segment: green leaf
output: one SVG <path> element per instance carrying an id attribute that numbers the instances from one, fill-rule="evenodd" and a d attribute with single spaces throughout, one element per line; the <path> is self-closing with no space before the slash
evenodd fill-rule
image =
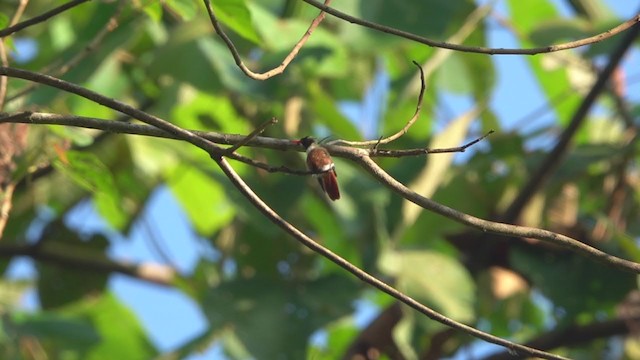
<path id="1" fill-rule="evenodd" d="M 307 282 L 288 282 L 266 279 L 258 276 L 251 279 L 230 281 L 208 291 L 202 303 L 212 328 L 232 328 L 244 347 L 257 359 L 273 359 L 283 357 L 304 359 L 310 334 L 334 320 L 349 313 L 355 290 L 354 284 L 344 276 L 330 276 Z M 278 330 L 274 331 L 273 324 L 277 324 Z"/>
<path id="2" fill-rule="evenodd" d="M 105 288 L 109 274 L 105 272 L 79 271 L 70 268 L 44 263 L 37 263 L 38 273 L 37 286 L 40 303 L 44 309 L 57 308 L 79 300 L 86 296 L 99 294 Z M 107 259 L 105 252 L 109 242 L 103 235 L 95 235 L 87 240 L 81 239 L 77 233 L 69 229 L 60 221 L 54 221 L 47 226 L 40 241 L 44 251 L 53 256 L 68 256 L 96 264 L 105 264 Z"/>
<path id="3" fill-rule="evenodd" d="M 311 106 L 318 117 L 317 121 L 322 124 L 326 125 L 334 136 L 349 139 L 359 139 L 362 137 L 355 125 L 340 112 L 336 106 L 335 99 L 330 98 L 329 95 L 314 82 L 307 83 L 311 101 Z"/>
<path id="4" fill-rule="evenodd" d="M 166 3 L 167 6 L 178 14 L 184 20 L 190 20 L 197 15 L 198 11 L 198 6 L 197 8 L 196 2 L 189 0 L 167 0 Z"/>
<path id="5" fill-rule="evenodd" d="M 100 342 L 91 348 L 87 356 L 82 358 L 90 360 L 111 359 L 147 359 L 152 358 L 158 353 L 147 337 L 144 330 L 135 315 L 127 308 L 113 295 L 106 294 L 96 299 L 91 299 L 64 310 L 70 314 L 79 315 L 89 318 L 100 337 Z"/>
<path id="6" fill-rule="evenodd" d="M 0 29 L 3 29 L 9 26 L 10 20 L 10 19 L 4 12 L 0 13 Z"/>
<path id="7" fill-rule="evenodd" d="M 212 95 L 202 92 L 197 92 L 190 88 L 183 87 L 178 96 L 182 97 L 182 103 L 174 107 L 172 116 L 175 120 L 176 124 L 188 129 L 211 130 L 217 130 L 225 133 L 240 134 L 247 134 L 250 130 L 248 120 L 241 116 L 236 110 L 230 99 L 225 96 L 218 96 Z"/>
<path id="8" fill-rule="evenodd" d="M 99 334 L 89 321 L 81 316 L 73 315 L 62 312 L 43 312 L 31 314 L 20 312 L 14 314 L 9 322 L 5 322 L 5 328 L 9 336 L 13 338 L 34 337 L 49 345 L 49 355 L 68 353 L 74 353 L 84 358 L 91 347 L 99 343 L 101 339 Z"/>
<path id="9" fill-rule="evenodd" d="M 151 1 L 149 2 L 145 2 L 142 8 L 145 14 L 155 22 L 158 23 L 161 21 L 162 15 L 163 14 L 162 3 L 158 1 Z"/>
<path id="10" fill-rule="evenodd" d="M 211 2 L 214 9 L 221 22 L 232 29 L 242 37 L 259 45 L 261 41 L 253 25 L 250 12 L 244 0 L 216 0 Z"/>
<path id="11" fill-rule="evenodd" d="M 126 216 L 122 211 L 120 204 L 121 197 L 110 171 L 100 160 L 96 155 L 87 152 L 71 151 L 67 151 L 63 158 L 58 158 L 53 161 L 54 167 L 74 181 L 78 185 L 92 193 L 94 201 L 99 213 L 113 226 L 118 229 L 123 227 L 127 220 Z"/>
<path id="12" fill-rule="evenodd" d="M 538 251 L 531 251 L 529 247 L 515 249 L 511 252 L 510 261 L 516 270 L 524 274 L 553 304 L 556 310 L 557 319 L 564 323 L 573 323 L 579 315 L 587 316 L 586 322 L 597 320 L 599 312 L 613 312 L 613 308 L 630 291 L 636 287 L 636 274 L 621 272 L 607 265 L 574 253 L 553 253 Z"/>
<path id="13" fill-rule="evenodd" d="M 567 19 L 565 18 L 559 18 L 539 23 L 536 27 L 532 29 L 530 36 L 533 43 L 539 46 L 552 45 L 561 42 L 580 39 L 586 36 L 586 30 L 589 25 L 586 20 L 578 18 Z"/>
<path id="14" fill-rule="evenodd" d="M 426 164 L 422 170 L 409 186 L 417 193 L 429 198 L 433 195 L 444 180 L 444 179 L 456 153 L 445 153 L 429 157 Z M 472 109 L 463 114 L 449 124 L 446 129 L 433 138 L 428 147 L 434 149 L 447 147 L 451 144 L 458 144 L 462 143 L 472 122 L 475 118 L 477 111 Z M 411 226 L 415 221 L 420 213 L 423 209 L 405 199 L 402 210 L 403 217 L 402 222 L 403 226 Z"/>
<path id="15" fill-rule="evenodd" d="M 473 89 L 472 82 L 476 75 L 470 72 L 464 61 L 465 56 L 458 53 L 452 53 L 445 62 L 441 65 L 436 74 L 436 79 L 435 79 L 438 89 L 449 91 L 453 93 L 462 94 L 470 93 Z"/>
<path id="16" fill-rule="evenodd" d="M 56 312 L 51 311 L 32 314 L 15 313 L 10 320 L 3 323 L 5 330 L 12 340 L 18 339 L 35 338 L 49 357 L 56 359 L 86 359 L 90 360 L 111 359 L 147 359 L 152 358 L 157 354 L 138 322 L 131 312 L 120 304 L 114 296 L 110 295 L 90 298 L 70 305 Z M 7 351 L 6 347 L 14 345 L 4 343 L 3 351 Z"/>
<path id="17" fill-rule="evenodd" d="M 191 167 L 178 167 L 170 178 L 168 182 L 169 187 L 180 203 L 197 231 L 201 234 L 206 235 L 210 235 L 215 232 L 228 223 L 233 219 L 235 212 L 234 208 L 226 196 L 223 187 L 217 183 L 215 179 Z"/>
<path id="18" fill-rule="evenodd" d="M 461 263 L 449 257 L 436 252 L 417 250 L 411 250 L 395 251 L 387 248 L 382 254 L 379 261 L 379 267 L 383 273 L 396 278 L 396 285 L 399 290 L 420 302 L 435 309 L 445 315 L 461 322 L 470 322 L 474 320 L 475 292 L 473 280 Z"/>

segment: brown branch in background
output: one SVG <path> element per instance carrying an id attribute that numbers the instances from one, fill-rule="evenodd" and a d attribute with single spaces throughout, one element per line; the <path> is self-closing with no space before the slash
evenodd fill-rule
<path id="1" fill-rule="evenodd" d="M 174 268 L 159 264 L 154 264 L 150 263 L 137 265 L 114 261 L 106 258 L 99 259 L 95 258 L 77 257 L 72 255 L 67 252 L 47 250 L 38 243 L 32 244 L 9 243 L 0 245 L 0 257 L 5 258 L 10 258 L 18 256 L 27 256 L 36 260 L 68 267 L 78 268 L 84 270 L 112 273 L 118 273 L 159 285 L 172 286 L 177 273 Z"/>
<path id="2" fill-rule="evenodd" d="M 302 47 L 307 41 L 313 32 L 323 20 L 326 14 L 322 10 L 320 13 L 312 22 L 306 32 L 296 44 L 285 58 L 280 65 L 273 69 L 262 73 L 255 73 L 246 66 L 242 60 L 235 46 L 231 40 L 226 34 L 220 25 L 216 17 L 212 6 L 210 0 L 203 0 L 213 26 L 217 33 L 222 39 L 229 49 L 234 59 L 237 66 L 249 77 L 256 80 L 265 80 L 282 73 L 293 59 L 295 58 Z M 323 4 L 329 5 L 332 0 L 325 0 Z"/>
<path id="3" fill-rule="evenodd" d="M 241 147 L 245 145 L 250 141 L 263 132 L 269 126 L 276 124 L 279 121 L 273 116 L 271 119 L 261 124 L 243 139 L 232 146 L 226 149 L 225 150 L 225 154 L 231 154 Z"/>
<path id="4" fill-rule="evenodd" d="M 401 359 L 401 353 L 396 344 L 393 338 L 391 329 L 395 327 L 402 318 L 403 314 L 400 302 L 395 302 L 377 314 L 375 319 L 359 332 L 358 336 L 352 341 L 342 357 L 343 360 L 364 359 L 376 359 L 380 357 L 380 353 L 384 353 L 391 359 Z"/>
<path id="5" fill-rule="evenodd" d="M 52 17 L 57 15 L 76 6 L 91 0 L 73 0 L 69 2 L 44 13 L 40 15 L 30 19 L 5 28 L 0 30 L 0 38 L 2 38 L 24 29 L 28 27 L 45 21 Z"/>
<path id="6" fill-rule="evenodd" d="M 289 234 L 306 247 L 329 260 L 368 284 L 391 296 L 428 317 L 445 325 L 462 331 L 472 336 L 507 348 L 514 353 L 529 356 L 536 356 L 548 359 L 564 359 L 563 357 L 523 346 L 479 330 L 451 319 L 431 309 L 362 270 L 318 243 L 289 223 L 265 203 L 244 181 L 221 155 L 211 157 L 218 165 L 232 183 L 247 199 L 253 206 L 272 222 Z"/>
<path id="7" fill-rule="evenodd" d="M 106 22 L 102 29 L 99 30 L 94 37 L 82 50 L 78 52 L 70 59 L 65 63 L 60 64 L 56 70 L 52 70 L 57 66 L 49 66 L 42 70 L 41 73 L 46 73 L 53 76 L 60 77 L 76 66 L 90 54 L 100 46 L 107 35 L 114 31 L 118 26 L 118 19 L 122 13 L 124 6 L 127 2 L 126 0 L 119 0 L 114 13 Z M 30 83 L 30 84 L 17 92 L 12 94 L 8 98 L 8 102 L 11 102 L 27 94 L 40 86 L 38 83 Z"/>
<path id="8" fill-rule="evenodd" d="M 589 111 L 597 98 L 605 89 L 608 80 L 622 59 L 623 55 L 626 53 L 640 33 L 640 24 L 631 28 L 611 55 L 608 63 L 598 77 L 596 82 L 579 106 L 573 115 L 569 124 L 552 150 L 539 167 L 529 178 L 528 182 L 522 189 L 501 217 L 501 221 L 509 223 L 515 222 L 526 205 L 534 195 L 546 182 L 548 178 L 556 169 L 562 161 L 568 149 L 572 139 L 586 118 Z"/>
<path id="9" fill-rule="evenodd" d="M 550 53 L 579 47 L 599 42 L 609 38 L 633 27 L 635 24 L 640 23 L 640 14 L 635 15 L 634 17 L 611 29 L 599 34 L 586 38 L 561 44 L 525 49 L 489 48 L 460 45 L 436 41 L 407 32 L 365 20 L 346 14 L 326 5 L 314 0 L 302 0 L 305 2 L 323 11 L 348 22 L 353 23 L 378 31 L 404 38 L 433 47 L 450 49 L 463 52 L 476 53 L 495 55 L 533 55 L 543 53 Z"/>

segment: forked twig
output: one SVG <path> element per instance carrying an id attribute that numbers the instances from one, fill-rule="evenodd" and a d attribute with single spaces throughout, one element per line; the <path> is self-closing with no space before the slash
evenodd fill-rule
<path id="1" fill-rule="evenodd" d="M 281 74 L 295 57 L 314 31 L 327 15 L 322 10 L 319 15 L 314 19 L 305 33 L 292 49 L 290 53 L 285 57 L 280 65 L 272 69 L 262 73 L 258 73 L 254 72 L 245 65 L 240 56 L 238 51 L 232 41 L 226 34 L 220 25 L 212 6 L 210 0 L 203 0 L 209 15 L 211 23 L 218 34 L 222 39 L 229 49 L 237 66 L 242 70 L 244 74 L 253 79 L 258 80 L 265 80 L 277 75 Z M 325 0 L 324 5 L 328 6 L 332 0 Z"/>

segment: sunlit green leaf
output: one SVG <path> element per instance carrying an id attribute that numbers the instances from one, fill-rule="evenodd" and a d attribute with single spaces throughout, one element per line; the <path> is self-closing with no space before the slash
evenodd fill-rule
<path id="1" fill-rule="evenodd" d="M 242 37 L 255 43 L 259 43 L 260 39 L 253 26 L 250 12 L 244 0 L 216 0 L 211 2 L 221 22 L 232 29 Z"/>
<path id="2" fill-rule="evenodd" d="M 398 251 L 388 250 L 383 253 L 379 265 L 383 272 L 396 278 L 396 284 L 398 289 L 417 300 L 456 320 L 463 322 L 473 321 L 474 315 L 475 292 L 473 280 L 461 264 L 453 259 L 435 252 L 428 251 L 410 250 Z"/>
<path id="3" fill-rule="evenodd" d="M 207 176 L 195 169 L 190 169 L 182 167 L 176 170 L 169 181 L 169 187 L 180 203 L 183 207 L 189 218 L 198 232 L 205 235 L 211 234 L 226 224 L 232 219 L 235 212 L 224 193 L 224 189 L 211 177 Z"/>
<path id="4" fill-rule="evenodd" d="M 119 228 L 123 226 L 126 221 L 126 215 L 121 211 L 120 200 L 121 202 L 120 193 L 116 186 L 112 175 L 109 169 L 99 160 L 97 156 L 87 152 L 67 151 L 63 158 L 59 158 L 54 161 L 54 166 L 77 184 L 87 190 L 93 193 L 98 210 L 114 227 Z"/>

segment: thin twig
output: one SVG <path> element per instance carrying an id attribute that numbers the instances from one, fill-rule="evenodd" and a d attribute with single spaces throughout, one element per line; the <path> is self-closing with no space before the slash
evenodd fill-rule
<path id="1" fill-rule="evenodd" d="M 213 158 L 232 183 L 247 199 L 250 203 L 272 222 L 296 239 L 296 240 L 316 253 L 326 258 L 363 281 L 407 305 L 430 318 L 445 325 L 459 330 L 478 338 L 507 348 L 517 354 L 542 357 L 548 359 L 564 359 L 563 357 L 520 345 L 499 337 L 492 335 L 451 319 L 431 309 L 362 270 L 312 239 L 288 222 L 272 209 L 251 189 L 222 156 L 214 156 Z"/>
<path id="2" fill-rule="evenodd" d="M 547 46 L 527 49 L 489 48 L 468 46 L 436 41 L 407 32 L 375 23 L 352 16 L 339 11 L 314 0 L 302 0 L 307 3 L 340 19 L 382 32 L 401 37 L 433 47 L 444 48 L 463 52 L 489 54 L 492 55 L 533 55 L 543 53 L 550 53 L 579 47 L 599 42 L 618 34 L 634 26 L 635 24 L 640 23 L 640 14 L 635 15 L 634 17 L 611 29 L 599 34 L 586 38 L 561 44 Z"/>
<path id="3" fill-rule="evenodd" d="M 279 121 L 274 117 L 272 118 L 264 122 L 257 127 L 249 134 L 245 138 L 238 142 L 234 145 L 226 149 L 225 150 L 225 154 L 229 154 L 233 153 L 238 149 L 246 144 L 257 136 L 261 134 L 267 127 L 275 124 Z"/>
<path id="4" fill-rule="evenodd" d="M 491 130 L 482 136 L 475 139 L 461 146 L 448 148 L 428 149 L 430 148 L 407 149 L 397 150 L 375 149 L 370 149 L 370 156 L 383 157 L 396 157 L 419 156 L 429 154 L 446 153 L 461 152 L 465 152 L 467 148 L 481 141 L 493 133 L 495 132 Z"/>
<path id="5" fill-rule="evenodd" d="M 424 93 L 426 88 L 425 77 L 423 69 L 416 61 L 412 61 L 415 66 L 419 69 L 421 84 L 418 100 L 414 114 L 401 130 L 388 137 L 376 140 L 364 141 L 355 141 L 337 140 L 330 143 L 332 144 L 336 144 L 352 146 L 370 146 L 374 145 L 376 147 L 381 144 L 386 144 L 399 138 L 404 135 L 419 117 L 421 110 Z"/>
<path id="6" fill-rule="evenodd" d="M 255 73 L 246 66 L 242 60 L 235 46 L 231 40 L 226 34 L 220 25 L 216 17 L 212 6 L 209 0 L 204 0 L 204 3 L 209 15 L 212 24 L 217 33 L 222 39 L 229 49 L 237 66 L 249 77 L 256 80 L 265 80 L 282 73 L 292 60 L 295 58 L 302 47 L 307 41 L 313 32 L 323 20 L 325 17 L 325 12 L 321 11 L 319 15 L 314 19 L 305 33 L 292 49 L 290 53 L 286 56 L 280 65 L 270 70 L 263 73 Z M 325 0 L 324 4 L 329 5 L 332 0 Z"/>
<path id="7" fill-rule="evenodd" d="M 83 3 L 92 0 L 73 0 L 69 2 L 53 9 L 33 18 L 5 28 L 0 30 L 0 38 L 5 37 L 21 30 L 30 26 L 43 22 L 56 15 Z"/>

